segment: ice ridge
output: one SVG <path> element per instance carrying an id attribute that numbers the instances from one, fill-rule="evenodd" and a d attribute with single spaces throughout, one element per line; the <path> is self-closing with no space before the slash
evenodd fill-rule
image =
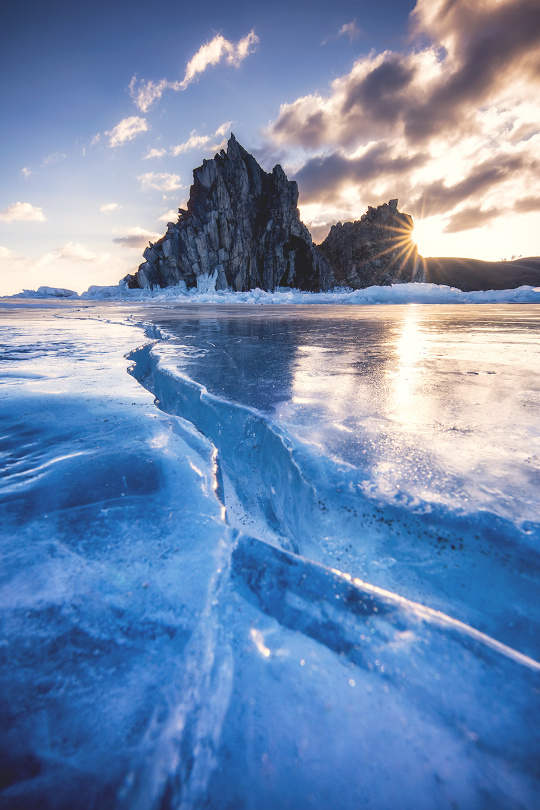
<path id="1" fill-rule="evenodd" d="M 243 592 L 262 609 L 288 627 L 304 632 L 360 666 L 369 666 L 369 660 L 363 648 L 367 646 L 371 654 L 373 648 L 388 645 L 404 633 L 418 634 L 419 624 L 429 625 L 431 632 L 441 632 L 451 636 L 460 644 L 488 660 L 495 654 L 500 654 L 536 672 L 540 672 L 540 663 L 451 617 L 364 582 L 349 575 L 274 547 L 256 538 L 244 536 L 238 540 L 232 555 L 232 575 L 247 587 Z M 396 674 L 396 666 L 384 668 L 387 675 Z"/>

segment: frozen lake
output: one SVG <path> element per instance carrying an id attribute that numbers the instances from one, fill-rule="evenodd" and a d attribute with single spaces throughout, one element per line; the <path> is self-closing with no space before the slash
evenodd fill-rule
<path id="1" fill-rule="evenodd" d="M 274 306 L 12 301 L 0 302 L 4 351 L 1 357 L 1 610 L 2 751 L 0 807 L 253 808 L 536 808 L 540 802 L 540 598 L 540 308 L 536 304 L 353 306 Z"/>

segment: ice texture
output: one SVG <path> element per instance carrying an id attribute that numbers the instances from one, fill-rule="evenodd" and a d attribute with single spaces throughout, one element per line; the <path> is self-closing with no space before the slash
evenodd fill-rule
<path id="1" fill-rule="evenodd" d="M 10 299 L 2 303 L 1 473 L 0 678 L 0 807 L 172 809 L 177 808 L 373 808 L 377 810 L 536 808 L 540 804 L 539 651 L 540 313 L 535 305 L 459 306 L 255 306 L 149 300 L 144 303 Z"/>

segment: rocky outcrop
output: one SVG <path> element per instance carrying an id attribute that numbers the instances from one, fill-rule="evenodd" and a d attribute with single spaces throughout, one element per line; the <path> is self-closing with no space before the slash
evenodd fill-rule
<path id="1" fill-rule="evenodd" d="M 394 199 L 376 208 L 370 207 L 359 221 L 340 223 L 333 226 L 325 240 L 319 247 L 329 259 L 337 285 L 347 286 L 357 289 L 375 285 L 389 285 L 393 283 L 416 281 L 425 281 L 424 267 L 418 256 L 416 244 L 412 241 L 413 221 L 409 215 L 398 211 L 397 206 L 398 201 Z"/>
<path id="2" fill-rule="evenodd" d="M 309 231 L 300 220 L 297 204 L 299 191 L 296 182 L 288 180 L 281 166 L 276 165 L 271 174 L 264 171 L 253 157 L 231 136 L 227 148 L 194 170 L 187 210 L 180 209 L 177 223 L 168 223 L 166 235 L 144 250 L 145 263 L 141 264 L 136 274 L 125 278 L 130 287 L 152 288 L 178 285 L 205 291 L 230 289 L 240 291 L 258 288 L 272 291 L 281 286 L 317 291 L 332 286 L 332 276 L 328 260 L 313 244 Z"/>

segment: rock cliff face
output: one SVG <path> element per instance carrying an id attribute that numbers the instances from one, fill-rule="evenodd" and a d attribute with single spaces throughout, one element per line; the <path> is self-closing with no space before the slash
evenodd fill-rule
<path id="1" fill-rule="evenodd" d="M 424 267 L 418 256 L 417 247 L 412 241 L 413 220 L 409 215 L 399 212 L 397 208 L 398 200 L 390 200 L 389 204 L 384 204 L 376 208 L 370 207 L 359 221 L 335 224 L 331 229 L 327 237 L 319 247 L 329 259 L 337 285 L 344 285 L 357 289 L 375 285 L 389 285 L 393 283 L 414 281 L 425 282 Z"/>
<path id="2" fill-rule="evenodd" d="M 150 288 L 184 284 L 189 288 L 197 287 L 201 291 L 229 289 L 242 291 L 258 287 L 271 292 L 281 285 L 316 291 L 329 288 L 333 280 L 328 259 L 314 246 L 309 232 L 299 218 L 297 183 L 288 180 L 281 166 L 276 165 L 271 174 L 265 172 L 251 155 L 231 136 L 227 148 L 195 170 L 187 210 L 179 209 L 178 222 L 167 224 L 167 233 L 144 251 L 145 262 L 141 264 L 136 274 L 125 278 L 130 287 Z"/>

